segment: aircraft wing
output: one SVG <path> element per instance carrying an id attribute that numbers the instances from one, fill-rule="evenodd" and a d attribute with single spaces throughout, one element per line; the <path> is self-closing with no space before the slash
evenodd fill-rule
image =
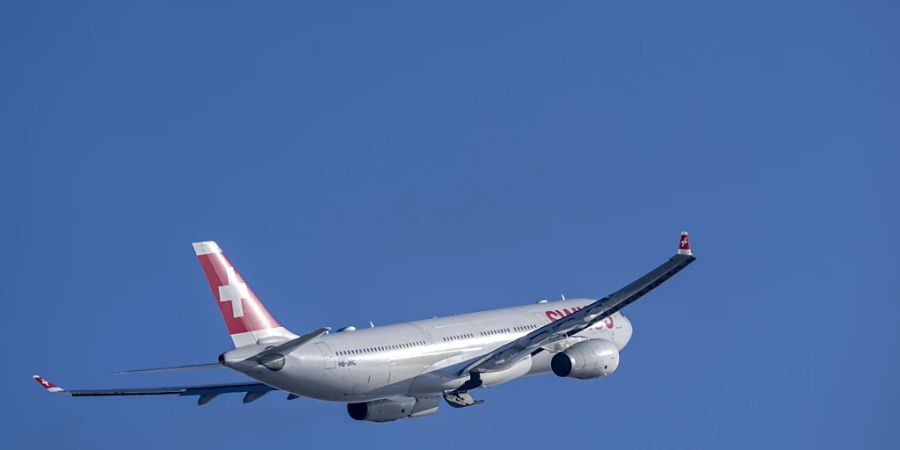
<path id="1" fill-rule="evenodd" d="M 199 406 L 205 404 L 217 396 L 226 393 L 245 393 L 244 402 L 248 403 L 259 398 L 266 393 L 277 389 L 262 383 L 243 383 L 164 387 L 150 388 L 126 388 L 82 390 L 66 390 L 38 375 L 33 375 L 34 380 L 46 390 L 52 393 L 61 393 L 73 396 L 135 396 L 158 395 L 199 396 L 198 401 Z"/>
<path id="2" fill-rule="evenodd" d="M 573 335 L 610 316 L 649 292 L 667 280 L 695 260 L 691 251 L 687 233 L 682 232 L 677 254 L 662 264 L 623 288 L 573 313 L 548 324 L 522 337 L 500 347 L 466 365 L 458 374 L 463 375 L 473 372 L 491 372 L 505 369 L 526 356 L 537 353 L 544 344 Z"/>

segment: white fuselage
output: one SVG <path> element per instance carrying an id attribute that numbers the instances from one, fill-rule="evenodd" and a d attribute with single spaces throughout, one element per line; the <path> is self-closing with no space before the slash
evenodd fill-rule
<path id="1" fill-rule="evenodd" d="M 316 339 L 287 355 L 283 369 L 272 371 L 260 366 L 242 371 L 248 375 L 274 387 L 303 396 L 336 402 L 361 402 L 398 396 L 413 397 L 430 397 L 461 387 L 470 377 L 459 374 L 460 364 L 472 360 L 595 301 L 591 299 L 569 299 L 424 320 L 328 334 Z M 620 313 L 616 314 L 575 335 L 544 350 L 503 371 L 482 374 L 482 386 L 496 385 L 523 376 L 549 372 L 552 355 L 579 340 L 598 338 L 609 340 L 621 351 L 628 343 L 632 334 L 631 322 Z"/>

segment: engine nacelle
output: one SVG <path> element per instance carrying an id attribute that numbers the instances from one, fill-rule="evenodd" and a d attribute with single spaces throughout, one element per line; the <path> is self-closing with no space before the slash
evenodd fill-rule
<path id="1" fill-rule="evenodd" d="M 580 379 L 590 379 L 612 374 L 619 365 L 619 352 L 616 346 L 610 341 L 603 339 L 590 339 L 573 345 L 563 352 L 557 353 L 551 360 L 551 370 L 559 377 L 572 377 Z"/>
<path id="2" fill-rule="evenodd" d="M 407 397 L 396 397 L 398 398 L 385 399 L 368 402 L 356 403 L 348 403 L 347 409 L 350 416 L 356 420 L 363 420 L 375 422 L 387 422 L 409 417 L 414 418 L 434 414 L 439 408 L 439 397 L 425 397 L 421 398 Z"/>

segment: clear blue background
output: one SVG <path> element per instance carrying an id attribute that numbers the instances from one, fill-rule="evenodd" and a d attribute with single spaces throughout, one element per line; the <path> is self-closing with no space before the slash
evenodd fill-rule
<path id="1" fill-rule="evenodd" d="M 900 9 L 896 2 L 638 2 L 432 3 L 361 2 L 323 5 L 292 2 L 27 2 L 0 5 L 0 193 L 2 200 L 2 416 L 0 426 L 5 448 L 331 448 L 546 448 L 561 445 L 612 448 L 897 448 L 900 444 L 897 257 L 900 90 Z M 222 372 L 113 377 L 112 370 L 210 361 L 231 345 L 189 243 L 217 239 L 281 323 L 300 333 L 320 326 L 380 324 L 571 296 L 603 296 L 670 256 L 682 228 L 691 231 L 698 262 L 627 311 L 637 331 L 617 373 L 607 379 L 581 381 L 545 376 L 476 392 L 485 405 L 387 425 L 353 422 L 341 405 L 270 395 L 248 406 L 231 394 L 199 409 L 188 398 L 77 399 L 46 395 L 29 378 L 36 372 L 70 388 L 179 384 L 241 379 Z"/>

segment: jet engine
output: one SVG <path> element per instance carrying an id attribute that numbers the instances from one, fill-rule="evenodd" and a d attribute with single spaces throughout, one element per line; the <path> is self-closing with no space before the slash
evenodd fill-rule
<path id="1" fill-rule="evenodd" d="M 396 397 L 394 398 L 358 403 L 349 403 L 347 407 L 348 413 L 353 419 L 377 422 L 388 422 L 408 417 L 413 418 L 434 414 L 439 408 L 439 397 L 425 397 L 421 398 L 407 397 Z"/>
<path id="2" fill-rule="evenodd" d="M 580 379 L 590 379 L 612 374 L 619 365 L 619 352 L 616 346 L 610 341 L 603 339 L 592 339 L 576 343 L 564 351 L 556 354 L 551 360 L 551 368 L 554 374 L 561 377 L 572 377 Z"/>

